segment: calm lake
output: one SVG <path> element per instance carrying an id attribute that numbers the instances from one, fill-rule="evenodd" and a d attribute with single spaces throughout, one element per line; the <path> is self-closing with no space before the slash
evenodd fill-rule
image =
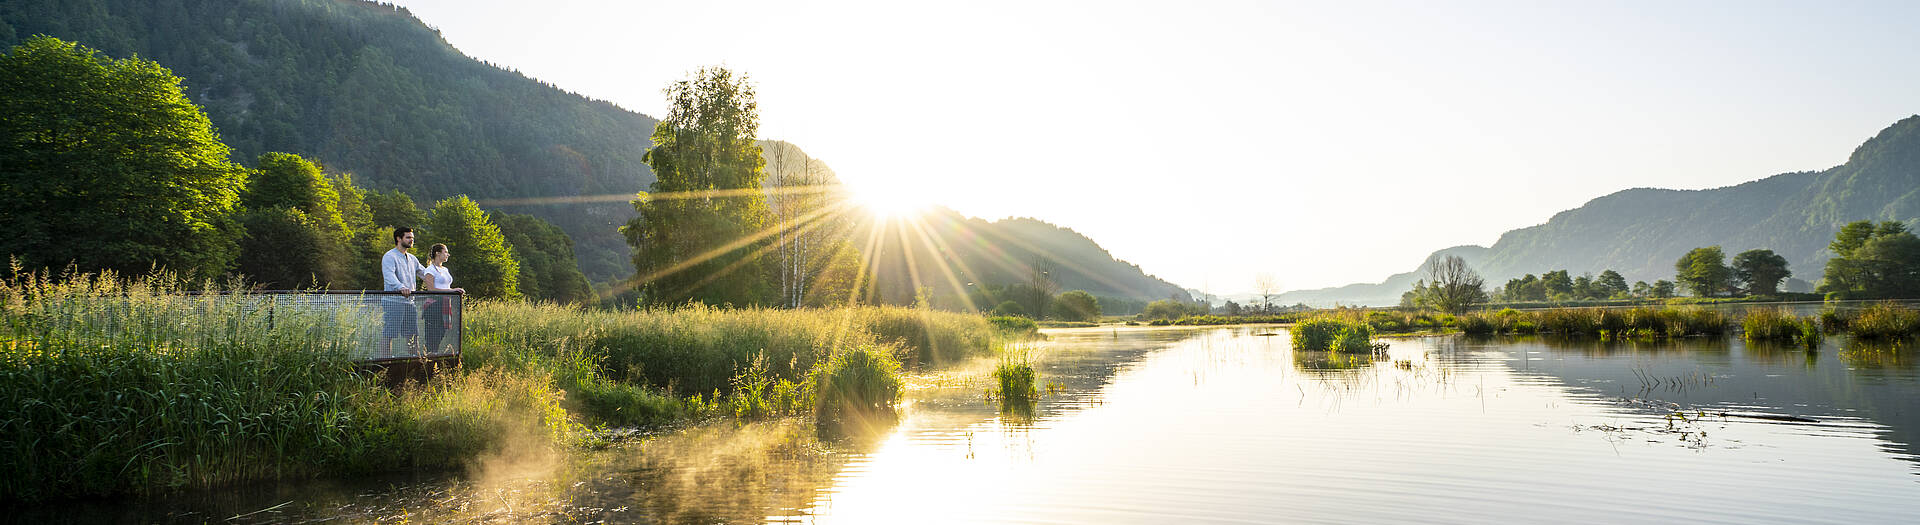
<path id="1" fill-rule="evenodd" d="M 103 521 L 340 522 L 398 521 L 935 523 L 1402 522 L 1910 522 L 1920 515 L 1920 358 L 1911 345 L 1861 345 L 1833 336 L 1817 351 L 1747 344 L 1735 338 L 1646 343 L 1530 338 L 1417 337 L 1389 339 L 1391 359 L 1351 361 L 1291 351 L 1284 327 L 1105 328 L 1057 330 L 1033 347 L 1046 394 L 1030 414 L 1004 413 L 986 398 L 992 360 L 915 379 L 900 421 L 862 438 L 821 446 L 808 425 L 792 422 L 706 426 L 570 457 L 500 459 L 461 475 L 263 487 L 151 503 L 100 503 L 14 516 Z"/>

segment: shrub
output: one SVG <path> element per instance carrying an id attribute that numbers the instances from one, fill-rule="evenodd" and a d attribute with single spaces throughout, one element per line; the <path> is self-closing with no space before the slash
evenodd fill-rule
<path id="1" fill-rule="evenodd" d="M 1347 323 L 1332 318 L 1315 318 L 1297 323 L 1290 329 L 1293 348 L 1297 350 L 1317 351 L 1322 350 L 1328 350 L 1331 346 L 1336 335 Z"/>
<path id="2" fill-rule="evenodd" d="M 1495 333 L 1498 327 L 1492 316 L 1480 313 L 1471 313 L 1457 317 L 1457 326 L 1464 333 L 1470 335 L 1487 335 Z"/>
<path id="3" fill-rule="evenodd" d="M 1028 339 L 1038 335 L 1038 324 L 1033 320 L 1025 317 L 1007 316 L 996 316 L 988 319 L 989 324 L 998 332 L 1009 339 Z"/>
<path id="4" fill-rule="evenodd" d="M 1372 353 L 1372 331 L 1369 326 L 1363 323 L 1354 323 L 1343 326 L 1333 338 L 1331 349 L 1336 352 L 1351 353 Z"/>

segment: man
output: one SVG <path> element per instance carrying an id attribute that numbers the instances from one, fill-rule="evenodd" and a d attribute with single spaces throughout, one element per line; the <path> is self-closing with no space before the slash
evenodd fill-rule
<path id="1" fill-rule="evenodd" d="M 384 296 L 381 303 L 385 312 L 385 326 L 382 343 L 377 349 L 384 352 L 386 357 L 398 355 L 391 349 L 394 338 L 403 338 L 408 349 L 407 355 L 417 354 L 413 350 L 417 347 L 418 317 L 411 296 L 422 268 L 417 258 L 409 253 L 414 243 L 415 235 L 410 227 L 396 227 L 393 232 L 395 247 L 384 254 L 381 263 L 381 272 L 385 291 L 399 292 L 399 296 Z"/>

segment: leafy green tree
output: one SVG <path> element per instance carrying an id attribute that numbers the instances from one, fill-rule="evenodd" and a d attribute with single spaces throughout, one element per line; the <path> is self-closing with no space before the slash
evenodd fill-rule
<path id="1" fill-rule="evenodd" d="M 83 270 L 111 269 L 126 273 L 144 273 L 156 264 L 200 278 L 224 274 L 237 253 L 239 196 L 246 182 L 245 169 L 229 161 L 229 148 L 220 141 L 206 115 L 184 95 L 179 78 L 155 62 L 134 58 L 114 60 L 86 47 L 44 36 L 31 38 L 0 57 L 0 165 L 0 222 L 9 232 L 0 238 L 0 254 L 13 255 L 28 267 L 57 267 L 73 263 Z"/>
<path id="2" fill-rule="evenodd" d="M 1852 299 L 1869 298 L 1901 298 L 1920 297 L 1920 240 L 1900 223 L 1888 221 L 1875 226 L 1866 220 L 1845 225 L 1836 235 L 1836 241 L 1829 246 L 1838 256 L 1828 261 L 1819 290 L 1836 297 Z"/>
<path id="3" fill-rule="evenodd" d="M 493 217 L 517 258 L 521 268 L 520 293 L 530 299 L 555 301 L 565 303 L 578 303 L 586 301 L 592 297 L 591 287 L 575 262 L 573 241 L 557 226 L 531 215 L 504 214 Z"/>
<path id="4" fill-rule="evenodd" d="M 1664 280 L 1658 280 L 1652 285 L 1650 293 L 1651 297 L 1661 299 L 1671 298 L 1675 296 L 1677 291 L 1675 282 Z"/>
<path id="5" fill-rule="evenodd" d="M 1608 269 L 1603 271 L 1595 281 L 1595 285 L 1603 297 L 1609 298 L 1618 297 L 1632 292 L 1622 275 L 1612 269 Z"/>
<path id="6" fill-rule="evenodd" d="M 270 289 L 296 289 L 325 286 L 333 282 L 341 270 L 340 239 L 321 221 L 296 208 L 283 206 L 248 210 L 241 214 L 246 233 L 240 242 L 240 254 L 236 261 L 239 272 L 258 285 Z"/>
<path id="7" fill-rule="evenodd" d="M 1693 249 L 1676 261 L 1675 266 L 1677 273 L 1675 280 L 1686 287 L 1695 297 L 1710 297 L 1730 288 L 1731 271 L 1725 264 L 1725 257 L 1719 245 Z"/>
<path id="8" fill-rule="evenodd" d="M 757 190 L 762 186 L 764 159 L 756 140 L 758 117 L 754 92 L 745 79 L 720 66 L 700 69 L 693 79 L 676 82 L 666 90 L 671 106 L 652 134 L 653 147 L 643 157 L 657 177 L 650 190 L 661 199 L 644 194 L 632 202 L 639 215 L 621 229 L 634 252 L 636 283 L 648 301 L 667 304 L 693 300 L 711 304 L 753 305 L 769 302 L 776 294 L 758 249 L 769 242 L 758 236 L 769 214 L 762 192 L 715 193 L 731 190 Z"/>
<path id="9" fill-rule="evenodd" d="M 1027 310 L 1017 302 L 1012 300 L 1008 300 L 1001 303 L 992 309 L 991 314 L 997 316 L 1018 316 L 1023 317 L 1027 316 Z"/>
<path id="10" fill-rule="evenodd" d="M 425 215 L 421 211 L 415 201 L 407 194 L 398 190 L 389 190 L 385 192 L 366 194 L 364 198 L 369 208 L 372 224 L 378 228 L 390 230 L 395 227 L 412 227 L 423 224 Z"/>
<path id="11" fill-rule="evenodd" d="M 1098 299 L 1089 293 L 1081 290 L 1074 290 L 1060 294 L 1055 300 L 1054 312 L 1056 317 L 1065 321 L 1077 321 L 1081 322 L 1098 320 L 1101 315 L 1101 309 Z"/>
<path id="12" fill-rule="evenodd" d="M 1573 291 L 1573 282 L 1567 270 L 1555 270 L 1542 274 L 1541 281 L 1545 293 L 1543 299 L 1549 298 L 1556 299 L 1571 295 Z"/>
<path id="13" fill-rule="evenodd" d="M 1636 298 L 1646 298 L 1652 296 L 1653 289 L 1651 285 L 1644 281 L 1636 281 L 1632 286 L 1630 294 Z"/>
<path id="14" fill-rule="evenodd" d="M 1734 279 L 1744 284 L 1748 295 L 1772 295 L 1777 293 L 1780 281 L 1792 275 L 1786 259 L 1770 250 L 1755 249 L 1739 253 L 1733 259 L 1731 265 Z"/>
<path id="15" fill-rule="evenodd" d="M 1593 299 L 1603 295 L 1595 286 L 1594 279 L 1589 275 L 1582 275 L 1574 279 L 1573 286 L 1570 295 L 1578 299 Z"/>
<path id="16" fill-rule="evenodd" d="M 374 264 L 352 245 L 353 233 L 340 213 L 341 195 L 320 167 L 296 155 L 284 153 L 267 153 L 261 155 L 241 199 L 247 211 L 241 216 L 246 230 L 235 265 L 237 271 L 263 285 L 274 288 L 293 288 L 317 285 L 322 286 L 352 287 L 354 258 L 363 259 L 360 265 L 371 269 Z"/>
<path id="17" fill-rule="evenodd" d="M 447 266 L 454 278 L 454 284 L 477 298 L 519 298 L 520 266 L 513 253 L 513 248 L 505 239 L 500 230 L 472 200 L 463 195 L 442 200 L 435 205 L 427 219 L 425 231 L 416 244 L 417 256 L 424 258 L 430 254 L 426 247 L 437 242 L 446 244 L 451 254 Z"/>

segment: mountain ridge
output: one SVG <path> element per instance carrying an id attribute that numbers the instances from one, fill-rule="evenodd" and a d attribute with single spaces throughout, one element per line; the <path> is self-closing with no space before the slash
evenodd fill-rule
<path id="1" fill-rule="evenodd" d="M 1524 274 L 1565 269 L 1576 275 L 1614 269 L 1631 281 L 1673 279 L 1672 263 L 1693 247 L 1720 245 L 1728 256 L 1750 249 L 1770 249 L 1788 259 L 1794 277 L 1817 282 L 1831 253 L 1825 248 L 1841 225 L 1858 220 L 1892 220 L 1920 226 L 1920 114 L 1898 120 L 1857 146 L 1844 164 L 1820 171 L 1786 172 L 1720 188 L 1689 190 L 1636 187 L 1601 195 L 1575 208 L 1555 213 L 1546 222 L 1505 232 L 1487 249 L 1484 260 L 1469 262 L 1493 287 Z M 1392 305 L 1411 283 L 1391 278 L 1383 282 L 1286 292 L 1286 302 Z"/>

